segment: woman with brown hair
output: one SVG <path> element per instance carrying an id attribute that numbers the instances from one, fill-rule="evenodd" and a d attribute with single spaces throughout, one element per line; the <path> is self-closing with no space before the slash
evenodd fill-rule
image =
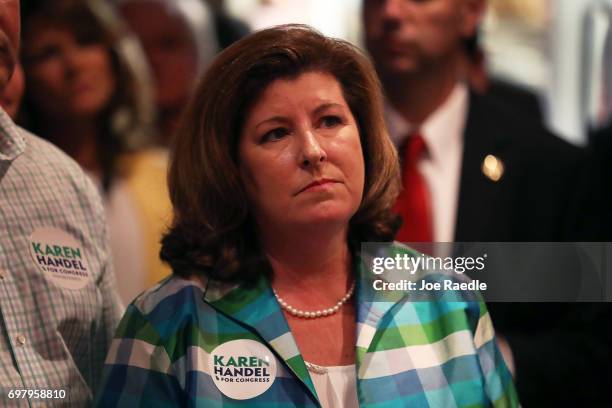
<path id="1" fill-rule="evenodd" d="M 20 120 L 21 124 L 57 145 L 79 163 L 93 178 L 103 193 L 119 290 L 124 301 L 129 302 L 140 292 L 169 273 L 157 257 L 162 230 L 166 227 L 164 216 L 169 216 L 170 206 L 167 191 L 162 181 L 166 170 L 166 154 L 151 148 L 156 139 L 152 130 L 153 106 L 144 55 L 135 39 L 129 36 L 111 6 L 100 0 L 59 0 L 29 3 L 23 15 L 22 60 L 27 84 Z"/>
<path id="2" fill-rule="evenodd" d="M 171 265 L 175 274 L 130 304 L 108 355 L 99 406 L 129 406 L 153 403 L 181 406 L 267 406 L 286 407 L 427 406 L 504 404 L 511 407 L 517 401 L 511 379 L 496 346 L 490 319 L 483 304 L 467 297 L 461 302 L 411 302 L 404 296 L 392 301 L 372 290 L 373 275 L 367 271 L 368 261 L 359 244 L 369 241 L 388 242 L 390 254 L 417 254 L 411 249 L 392 243 L 398 222 L 390 210 L 398 193 L 398 159 L 384 128 L 379 84 L 369 60 L 347 42 L 327 38 L 306 26 L 290 25 L 263 30 L 235 43 L 220 55 L 206 73 L 180 124 L 168 179 L 174 208 L 174 224 L 164 239 L 161 257 Z"/>

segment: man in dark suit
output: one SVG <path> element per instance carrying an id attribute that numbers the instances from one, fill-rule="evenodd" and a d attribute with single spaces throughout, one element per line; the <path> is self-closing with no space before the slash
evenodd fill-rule
<path id="1" fill-rule="evenodd" d="M 572 228 L 572 198 L 583 167 L 584 152 L 552 135 L 510 103 L 473 92 L 464 80 L 464 40 L 473 37 L 482 15 L 486 0 L 365 0 L 363 11 L 367 47 L 374 61 L 387 96 L 387 125 L 402 159 L 404 189 L 395 207 L 405 221 L 397 240 L 408 242 L 431 241 L 444 242 L 563 241 L 575 239 Z M 490 304 L 491 315 L 501 340 L 500 347 L 515 374 L 519 396 L 526 407 L 567 406 L 575 403 L 597 406 L 603 401 L 609 381 L 606 369 L 610 356 L 607 346 L 610 321 L 609 309 L 598 305 L 541 304 Z M 580 387 L 589 390 L 588 395 L 577 392 Z"/>
<path id="2" fill-rule="evenodd" d="M 612 242 L 612 122 L 606 125 L 590 132 L 588 149 L 589 155 L 588 165 L 581 191 L 582 201 L 582 207 L 586 207 L 594 210 L 585 215 L 580 224 L 581 232 L 589 237 L 595 233 L 600 237 L 601 241 Z"/>
<path id="3" fill-rule="evenodd" d="M 371 0 L 364 3 L 364 16 L 367 47 L 373 58 L 386 93 L 389 132 L 406 160 L 404 145 L 410 142 L 410 135 L 417 134 L 424 140 L 425 149 L 416 159 L 425 163 L 417 166 L 429 188 L 429 203 L 430 241 L 557 241 L 570 238 L 567 216 L 573 185 L 581 170 L 583 151 L 552 135 L 532 120 L 522 120 L 519 109 L 492 96 L 472 92 L 463 78 L 463 39 L 473 36 L 485 4 L 485 0 L 432 0 L 424 1 L 402 0 Z M 452 165 L 456 171 L 437 170 Z"/>

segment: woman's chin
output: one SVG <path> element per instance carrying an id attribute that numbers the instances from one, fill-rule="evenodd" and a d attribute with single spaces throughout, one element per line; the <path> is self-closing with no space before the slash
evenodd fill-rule
<path id="1" fill-rule="evenodd" d="M 299 223 L 305 226 L 318 226 L 325 227 L 348 225 L 352 215 L 350 211 L 329 209 L 323 210 L 313 211 L 302 216 Z"/>

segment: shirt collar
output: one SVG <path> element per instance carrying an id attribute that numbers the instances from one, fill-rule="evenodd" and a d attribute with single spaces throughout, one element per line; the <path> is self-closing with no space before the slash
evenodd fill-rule
<path id="1" fill-rule="evenodd" d="M 26 145 L 25 140 L 18 127 L 4 110 L 0 107 L 0 161 L 12 161 L 24 152 Z"/>
<path id="2" fill-rule="evenodd" d="M 429 157 L 435 162 L 442 161 L 445 155 L 446 149 L 449 145 L 449 138 L 461 137 L 466 122 L 468 106 L 468 90 L 466 85 L 462 82 L 457 82 L 451 93 L 447 98 L 425 121 L 420 128 L 420 132 L 427 146 L 429 153 Z M 385 116 L 389 134 L 391 139 L 398 148 L 410 134 L 414 132 L 416 126 L 407 122 L 399 112 L 393 108 L 388 101 L 385 104 Z"/>

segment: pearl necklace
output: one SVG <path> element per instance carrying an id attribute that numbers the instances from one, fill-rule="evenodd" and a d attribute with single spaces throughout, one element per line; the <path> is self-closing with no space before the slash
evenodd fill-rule
<path id="1" fill-rule="evenodd" d="M 278 295 L 276 291 L 272 288 L 273 293 L 280 305 L 282 309 L 294 316 L 304 318 L 313 318 L 324 317 L 332 315 L 338 312 L 343 305 L 351 298 L 354 292 L 355 286 L 355 282 L 354 280 L 350 288 L 343 298 L 330 308 L 312 311 L 306 311 L 300 310 L 288 304 Z"/>

